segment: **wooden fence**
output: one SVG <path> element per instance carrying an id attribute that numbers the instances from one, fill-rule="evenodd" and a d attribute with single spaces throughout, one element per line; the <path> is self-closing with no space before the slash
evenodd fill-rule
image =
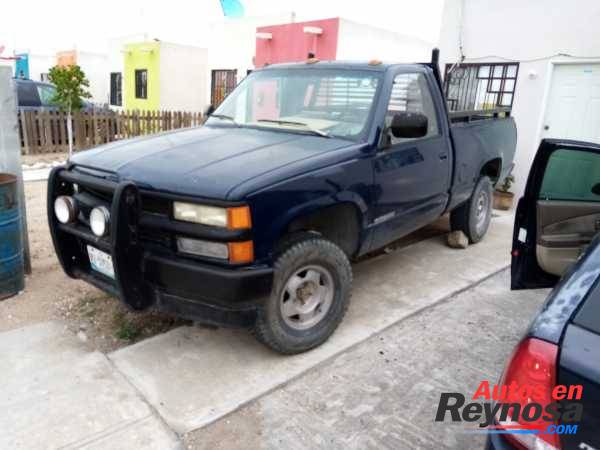
<path id="1" fill-rule="evenodd" d="M 104 111 L 84 112 L 80 111 L 72 114 L 73 140 L 74 151 L 82 150 L 102 144 L 131 137 L 171 130 L 201 125 L 204 121 L 204 116 L 200 113 L 173 111 Z M 59 111 L 21 110 L 19 114 L 19 129 L 23 154 L 31 154 L 68 152 L 67 123 L 67 114 Z"/>

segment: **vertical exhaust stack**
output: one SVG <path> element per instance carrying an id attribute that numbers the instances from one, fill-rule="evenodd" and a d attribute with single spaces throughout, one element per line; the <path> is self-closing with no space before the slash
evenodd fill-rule
<path id="1" fill-rule="evenodd" d="M 431 61 L 430 65 L 434 73 L 434 75 L 439 85 L 440 89 L 443 95 L 444 92 L 439 65 L 439 56 L 440 52 L 439 48 L 434 48 L 432 51 Z"/>
<path id="2" fill-rule="evenodd" d="M 431 65 L 439 66 L 439 52 L 440 54 L 439 48 L 434 48 L 432 51 Z"/>

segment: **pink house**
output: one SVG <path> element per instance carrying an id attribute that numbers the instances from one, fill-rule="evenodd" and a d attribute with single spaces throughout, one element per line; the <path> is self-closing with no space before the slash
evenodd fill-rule
<path id="1" fill-rule="evenodd" d="M 314 53 L 316 57 L 323 60 L 336 59 L 340 18 L 327 19 L 261 27 L 257 28 L 256 51 L 255 67 L 262 67 L 266 64 L 282 63 L 305 60 L 309 52 Z"/>
<path id="2" fill-rule="evenodd" d="M 433 44 L 411 37 L 402 35 L 395 32 L 353 22 L 340 18 L 326 19 L 257 27 L 256 32 L 256 44 L 255 67 L 260 68 L 266 64 L 270 64 L 301 61 L 306 60 L 309 53 L 313 53 L 319 60 L 364 60 L 377 59 L 403 62 L 428 61 Z"/>

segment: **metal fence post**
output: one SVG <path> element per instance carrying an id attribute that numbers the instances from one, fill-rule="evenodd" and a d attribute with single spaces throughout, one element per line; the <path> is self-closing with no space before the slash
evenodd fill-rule
<path id="1" fill-rule="evenodd" d="M 5 67 L 0 67 L 0 172 L 6 172 L 14 174 L 17 178 L 18 194 L 20 201 L 20 208 L 22 216 L 22 226 L 24 257 L 24 267 L 27 274 L 31 274 L 31 265 L 28 236 L 25 199 L 21 161 L 21 149 L 18 126 L 16 87 L 12 74 L 11 68 L 7 66 Z"/>

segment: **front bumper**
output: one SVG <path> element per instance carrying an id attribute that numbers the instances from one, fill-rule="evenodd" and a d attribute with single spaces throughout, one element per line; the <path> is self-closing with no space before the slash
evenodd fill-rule
<path id="1" fill-rule="evenodd" d="M 104 178 L 99 178 L 58 166 L 50 173 L 48 188 L 48 221 L 56 253 L 63 268 L 69 276 L 84 280 L 120 299 L 129 308 L 137 311 L 152 309 L 200 322 L 220 326 L 249 327 L 255 322 L 257 304 L 271 292 L 273 269 L 267 266 L 225 267 L 178 255 L 174 244 L 173 235 L 191 235 L 219 239 L 248 239 L 247 232 L 238 236 L 224 230 L 224 236 L 217 236 L 214 231 L 172 222 L 168 218 L 145 213 L 142 202 L 147 193 L 131 182 L 118 182 Z M 100 193 L 99 201 L 104 201 L 111 213 L 111 235 L 98 239 L 84 223 L 62 224 L 55 219 L 53 208 L 55 198 L 60 195 L 73 195 L 73 184 Z M 93 270 L 88 262 L 87 245 L 93 246 L 111 255 L 116 278 L 111 279 Z M 146 238 L 150 234 L 154 239 Z"/>

